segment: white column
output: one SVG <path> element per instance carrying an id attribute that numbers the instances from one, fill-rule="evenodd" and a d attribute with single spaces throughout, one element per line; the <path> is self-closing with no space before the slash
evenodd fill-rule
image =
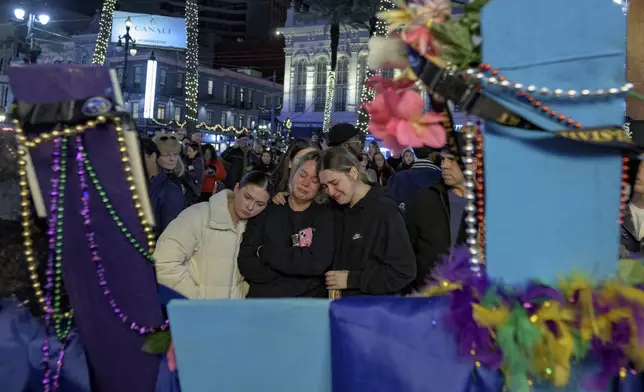
<path id="1" fill-rule="evenodd" d="M 307 65 L 306 70 L 307 70 L 306 81 L 306 94 L 305 111 L 312 111 L 313 106 L 315 97 L 314 95 L 315 89 L 315 65 Z"/>
<path id="2" fill-rule="evenodd" d="M 291 67 L 292 61 L 292 55 L 289 54 L 285 56 L 285 62 L 283 90 L 283 102 L 282 107 L 285 112 L 290 112 L 292 108 L 291 106 L 292 86 L 291 79 L 292 71 Z"/>
<path id="3" fill-rule="evenodd" d="M 357 78 L 359 74 L 358 71 L 358 51 L 352 51 L 348 70 L 348 80 L 347 103 L 347 112 L 354 112 L 358 106 L 360 102 L 356 102 L 357 98 L 358 85 Z"/>

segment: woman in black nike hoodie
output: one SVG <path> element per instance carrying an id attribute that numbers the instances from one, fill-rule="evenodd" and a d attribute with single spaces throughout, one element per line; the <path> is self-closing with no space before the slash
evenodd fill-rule
<path id="1" fill-rule="evenodd" d="M 384 188 L 370 182 L 365 173 L 360 171 L 359 165 L 354 156 L 341 147 L 336 147 L 324 152 L 318 169 L 320 182 L 330 197 L 342 206 L 336 227 L 338 242 L 332 270 L 326 273 L 326 288 L 333 291 L 341 290 L 341 296 L 366 295 L 396 295 L 416 277 L 416 266 L 415 257 L 401 212 L 395 204 L 385 193 Z"/>

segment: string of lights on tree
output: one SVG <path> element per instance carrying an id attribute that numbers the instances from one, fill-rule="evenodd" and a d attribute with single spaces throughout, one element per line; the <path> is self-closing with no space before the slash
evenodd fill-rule
<path id="1" fill-rule="evenodd" d="M 362 107 L 367 102 L 374 100 L 374 93 L 373 89 L 367 87 L 365 84 L 368 79 L 377 73 L 367 68 L 365 72 L 365 79 L 364 79 L 361 92 L 360 103 L 357 126 L 360 131 L 364 133 L 368 133 L 368 125 L 370 117 L 368 111 Z M 374 35 L 379 36 L 388 36 L 387 28 L 387 24 L 381 20 L 376 21 L 376 27 Z M 392 9 L 394 5 L 391 0 L 380 0 L 379 9 L 380 12 L 386 11 Z"/>
<path id="2" fill-rule="evenodd" d="M 102 65 L 106 63 L 107 49 L 111 36 L 113 21 L 113 15 L 116 4 L 116 0 L 104 0 L 101 15 L 98 36 L 92 60 L 92 64 L 98 64 Z"/>
<path id="3" fill-rule="evenodd" d="M 327 94 L 325 103 L 325 107 L 323 121 L 323 128 L 324 132 L 328 132 L 331 120 L 332 102 L 334 94 L 335 78 L 336 71 L 329 71 L 327 79 Z"/>
<path id="4" fill-rule="evenodd" d="M 198 27 L 199 19 L 198 8 L 196 0 L 186 0 L 185 12 L 186 16 L 187 50 L 186 57 L 186 81 L 185 86 L 186 116 L 189 126 L 198 122 L 197 118 L 198 106 L 197 102 L 198 88 L 198 68 L 199 64 L 198 59 Z"/>

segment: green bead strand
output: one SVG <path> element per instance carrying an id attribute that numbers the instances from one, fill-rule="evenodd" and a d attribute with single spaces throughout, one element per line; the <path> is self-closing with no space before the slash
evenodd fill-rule
<path id="1" fill-rule="evenodd" d="M 112 219 L 120 229 L 132 246 L 151 263 L 154 264 L 154 258 L 137 240 L 118 215 L 102 185 L 100 183 L 97 175 L 86 153 L 82 151 L 82 156 L 86 170 L 103 203 Z"/>

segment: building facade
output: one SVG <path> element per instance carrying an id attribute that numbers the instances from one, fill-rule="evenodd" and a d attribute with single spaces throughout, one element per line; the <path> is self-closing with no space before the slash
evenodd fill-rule
<path id="1" fill-rule="evenodd" d="M 304 23 L 296 20 L 292 9 L 290 9 L 285 27 L 279 30 L 285 41 L 284 54 L 285 58 L 284 89 L 284 97 L 280 120 L 291 119 L 294 134 L 304 136 L 315 128 L 322 128 L 325 102 L 327 94 L 327 77 L 331 67 L 330 36 L 327 26 L 323 22 L 315 23 Z M 347 122 L 355 124 L 357 120 L 357 111 L 359 107 L 362 84 L 367 66 L 369 31 L 348 26 L 341 26 L 336 70 L 334 99 L 331 116 L 331 123 Z"/>

